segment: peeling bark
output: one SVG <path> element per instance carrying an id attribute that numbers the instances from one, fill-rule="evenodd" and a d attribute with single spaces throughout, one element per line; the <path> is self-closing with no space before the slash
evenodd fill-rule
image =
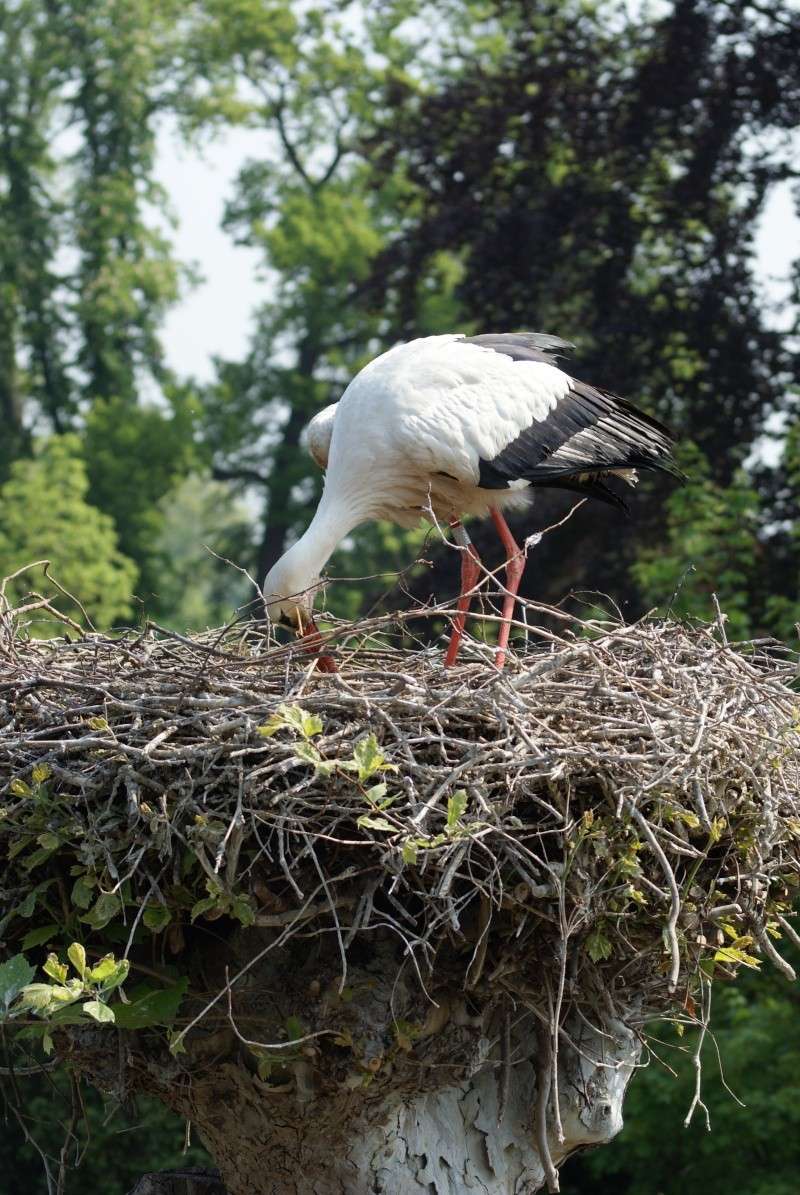
<path id="1" fill-rule="evenodd" d="M 313 1100 L 301 1109 L 281 1097 L 270 1096 L 259 1078 L 228 1071 L 222 1081 L 194 1090 L 194 1124 L 216 1160 L 231 1195 L 451 1195 L 473 1190 L 489 1195 L 525 1195 L 542 1189 L 546 1175 L 536 1148 L 533 1123 L 537 1095 L 536 1038 L 530 1026 L 527 1033 L 514 1035 L 514 1060 L 508 1105 L 501 1123 L 499 1116 L 500 1075 L 488 1039 L 484 1042 L 486 1056 L 476 1072 L 459 1083 L 412 1097 L 386 1096 L 378 1100 Z M 620 1025 L 613 1040 L 572 1026 L 579 1052 L 563 1044 L 560 1053 L 560 1108 L 565 1140 L 557 1141 L 548 1115 L 548 1144 L 556 1165 L 579 1147 L 608 1142 L 622 1127 L 622 1100 L 638 1054 L 637 1039 Z"/>
<path id="2" fill-rule="evenodd" d="M 487 978 L 465 994 L 463 956 L 438 956 L 439 985 L 426 994 L 394 937 L 375 935 L 369 950 L 353 951 L 344 986 L 334 935 L 281 948 L 243 976 L 233 989 L 230 1011 L 221 1000 L 187 1039 L 187 1054 L 170 1055 L 162 1040 L 127 1033 L 121 1052 L 102 1029 L 73 1029 L 70 1054 L 73 1065 L 106 1089 L 149 1092 L 189 1120 L 214 1159 L 227 1195 L 457 1195 L 470 1190 L 485 1195 L 528 1195 L 547 1185 L 557 1190 L 557 1165 L 576 1149 L 610 1140 L 621 1129 L 623 1096 L 639 1052 L 638 1038 L 621 1023 L 607 1021 L 595 1030 L 572 1014 L 559 1036 L 557 1083 L 552 1082 L 552 1043 L 542 1026 L 534 991 L 529 1005 L 512 1001 Z M 213 961 L 204 955 L 206 991 L 223 988 L 225 965 L 233 972 L 276 932 L 252 929 L 235 936 Z M 292 1019 L 301 1023 L 303 1036 L 295 1046 L 286 1034 Z M 153 1195 L 184 1195 L 183 1188 L 152 1187 Z M 548 1095 L 536 1128 L 541 1076 Z M 195 1184 L 190 1195 L 221 1195 Z M 554 1166 L 543 1165 L 543 1140 Z M 560 1116 L 554 1115 L 553 1098 L 557 1090 Z"/>
<path id="3" fill-rule="evenodd" d="M 188 1118 L 216 1161 L 224 1188 L 206 1175 L 190 1180 L 186 1172 L 161 1176 L 147 1176 L 130 1195 L 315 1195 L 458 1195 L 466 1190 L 488 1195 L 529 1195 L 545 1186 L 546 1172 L 537 1149 L 534 1122 L 538 1093 L 538 1051 L 534 1017 L 526 1013 L 512 1034 L 507 1102 L 501 1120 L 500 1107 L 503 1079 L 498 1041 L 479 1033 L 459 1081 L 436 1086 L 434 1072 L 424 1066 L 417 1077 L 417 1092 L 406 1090 L 412 1081 L 408 1064 L 397 1068 L 398 1082 L 376 1082 L 356 1091 L 314 1093 L 311 1072 L 291 1084 L 275 1085 L 261 1079 L 241 1063 L 228 1062 L 190 1083 L 177 1084 L 162 1063 L 151 1062 L 133 1081 L 137 1089 L 147 1088 Z M 622 1025 L 613 1026 L 613 1036 L 570 1024 L 559 1052 L 559 1105 L 565 1140 L 556 1140 L 552 1105 L 547 1108 L 547 1142 L 556 1166 L 578 1148 L 608 1142 L 622 1128 L 622 1101 L 639 1052 L 638 1039 Z"/>

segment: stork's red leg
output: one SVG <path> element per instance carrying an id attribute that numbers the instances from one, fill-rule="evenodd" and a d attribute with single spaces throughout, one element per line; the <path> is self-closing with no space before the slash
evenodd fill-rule
<path id="1" fill-rule="evenodd" d="M 454 620 L 451 636 L 444 662 L 444 667 L 451 667 L 455 662 L 463 633 L 466 617 L 472 598 L 472 593 L 480 574 L 480 558 L 460 521 L 454 519 L 449 522 L 455 538 L 461 549 L 461 577 L 460 594 L 457 604 L 458 612 Z"/>
<path id="2" fill-rule="evenodd" d="M 301 636 L 305 641 L 304 645 L 311 654 L 315 653 L 322 644 L 321 635 L 313 617 L 309 617 L 308 623 L 301 632 Z M 325 673 L 337 673 L 338 669 L 334 659 L 330 656 L 322 654 L 317 657 L 317 666 L 319 671 Z"/>
<path id="3" fill-rule="evenodd" d="M 494 663 L 498 669 L 502 669 L 504 665 L 510 630 L 510 621 L 513 615 L 516 597 L 525 566 L 525 555 L 515 540 L 502 513 L 496 509 L 491 509 L 491 516 L 507 554 L 507 560 L 505 568 L 505 583 L 506 593 L 504 597 L 501 622 L 498 637 L 498 645 Z"/>

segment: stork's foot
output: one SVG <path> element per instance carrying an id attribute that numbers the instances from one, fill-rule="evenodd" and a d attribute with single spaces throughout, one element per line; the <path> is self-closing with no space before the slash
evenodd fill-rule
<path id="1" fill-rule="evenodd" d="M 322 637 L 313 619 L 310 618 L 301 635 L 305 649 L 311 654 L 316 655 L 323 644 Z M 330 655 L 318 654 L 316 660 L 318 671 L 329 674 L 338 673 L 338 668 L 334 659 Z"/>

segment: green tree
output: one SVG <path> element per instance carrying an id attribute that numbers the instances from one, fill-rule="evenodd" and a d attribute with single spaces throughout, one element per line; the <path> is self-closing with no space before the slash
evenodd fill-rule
<path id="1" fill-rule="evenodd" d="M 148 376 L 161 383 L 165 375 L 157 331 L 167 305 L 177 298 L 180 274 L 157 216 L 165 216 L 164 197 L 153 179 L 156 118 L 168 103 L 175 50 L 174 27 L 182 5 L 144 0 L 132 5 L 118 0 L 22 0 L 0 13 L 0 156 L 5 185 L 0 195 L 0 266 L 2 272 L 4 409 L 20 424 L 30 403 L 60 433 L 76 419 L 79 397 L 136 400 Z"/>
<path id="2" fill-rule="evenodd" d="M 185 7 L 176 1 L 21 0 L 0 13 L 0 171 L 0 408 L 5 432 L 0 450 L 0 478 L 11 460 L 30 450 L 29 428 L 82 435 L 92 503 L 115 519 L 123 552 L 137 562 L 145 598 L 156 586 L 152 543 L 161 527 L 157 504 L 194 461 L 185 392 L 178 394 L 164 363 L 159 331 L 165 310 L 177 298 L 181 274 L 164 231 L 168 211 L 154 175 L 156 121 L 173 101 L 176 22 Z"/>
<path id="3" fill-rule="evenodd" d="M 218 361 L 216 381 L 206 393 L 204 438 L 211 451 L 213 474 L 258 499 L 260 531 L 255 550 L 255 573 L 261 578 L 307 519 L 309 503 L 319 491 L 319 477 L 301 445 L 302 428 L 316 411 L 338 398 L 355 370 L 381 347 L 384 328 L 380 303 L 356 299 L 395 224 L 394 184 L 376 191 L 361 137 L 367 118 L 382 97 L 387 63 L 361 22 L 355 35 L 356 5 L 344 5 L 341 17 L 281 8 L 254 0 L 238 0 L 235 22 L 226 6 L 203 3 L 189 42 L 211 88 L 185 100 L 188 121 L 202 127 L 232 119 L 267 132 L 265 158 L 246 163 L 226 212 L 225 225 L 239 243 L 259 248 L 274 295 L 260 310 L 249 353 L 242 362 Z M 392 542 L 380 528 L 366 535 L 390 548 Z"/>
<path id="4" fill-rule="evenodd" d="M 132 592 L 136 581 L 136 566 L 119 551 L 111 518 L 88 503 L 88 482 L 77 437 L 67 435 L 42 441 L 34 458 L 15 461 L 8 479 L 0 490 L 0 577 L 5 577 L 35 561 L 50 560 L 52 574 L 61 586 L 80 601 L 94 624 L 104 628 L 130 617 Z M 12 601 L 19 600 L 32 588 L 38 589 L 59 609 L 78 622 L 84 621 L 81 611 L 48 582 L 26 573 L 10 583 L 6 594 Z M 59 625 L 36 613 L 35 634 L 56 633 Z"/>
<path id="5" fill-rule="evenodd" d="M 252 554 L 252 519 L 244 502 L 233 497 L 229 486 L 202 474 L 189 474 L 157 506 L 162 525 L 153 547 L 163 562 L 163 573 L 158 592 L 158 603 L 168 624 L 179 631 L 222 625 L 230 621 L 240 607 L 247 607 L 257 596 L 252 585 L 235 567 L 235 562 L 249 559 Z M 212 553 L 231 561 L 230 566 L 219 562 Z"/>
<path id="6" fill-rule="evenodd" d="M 212 1166 L 205 1149 L 193 1142 L 185 1151 L 186 1126 L 179 1117 L 154 1100 L 137 1099 L 121 1107 L 111 1100 L 104 1100 L 94 1088 L 87 1088 L 82 1094 L 83 1120 L 75 1127 L 81 1149 L 86 1146 L 77 1176 L 67 1183 L 67 1191 L 93 1190 L 98 1195 L 128 1195 L 146 1167 L 152 1170 Z M 57 1075 L 16 1080 L 30 1128 L 35 1125 L 37 1143 L 54 1161 L 54 1172 L 64 1139 L 65 1114 L 70 1105 L 70 1085 L 67 1075 Z M 31 1144 L 25 1140 L 14 1117 L 7 1111 L 0 1139 L 0 1195 L 45 1195 L 47 1185 L 40 1156 Z"/>
<path id="7" fill-rule="evenodd" d="M 199 461 L 194 438 L 194 419 L 191 394 L 172 386 L 167 392 L 169 405 L 131 405 L 121 398 L 97 399 L 87 413 L 81 439 L 86 470 L 90 480 L 90 500 L 113 518 L 122 551 L 135 561 L 140 575 L 138 596 L 146 611 L 162 617 L 167 609 L 161 596 L 165 585 L 169 586 L 170 558 L 164 555 L 159 543 L 165 527 L 166 514 L 165 499 Z"/>
<path id="8" fill-rule="evenodd" d="M 62 431 L 74 409 L 67 368 L 63 280 L 54 263 L 61 242 L 64 208 L 54 192 L 55 159 L 50 136 L 61 78 L 56 48 L 47 12 L 38 0 L 25 0 L 0 8 L 0 255 L 0 420 L 4 432 L 0 438 L 0 480 L 5 476 L 12 459 L 29 449 L 28 429 L 32 415 L 46 415 L 55 431 Z"/>
<path id="9" fill-rule="evenodd" d="M 784 434 L 780 466 L 776 469 L 761 468 L 758 473 L 759 486 L 766 496 L 765 507 L 768 513 L 769 523 L 765 530 L 768 540 L 771 568 L 762 578 L 761 592 L 766 621 L 773 633 L 796 646 L 800 635 L 800 416 L 795 405 Z"/>
<path id="10" fill-rule="evenodd" d="M 63 0 L 54 6 L 55 27 L 61 43 L 69 89 L 64 98 L 74 130 L 79 134 L 78 146 L 68 163 L 73 176 L 71 240 L 79 255 L 75 280 L 75 318 L 80 331 L 79 365 L 83 392 L 91 398 L 136 401 L 148 374 L 159 382 L 164 381 L 163 350 L 157 333 L 166 307 L 177 299 L 180 275 L 169 244 L 152 215 L 164 211 L 164 196 L 153 178 L 156 117 L 166 104 L 175 49 L 174 26 L 183 6 L 172 0 Z"/>

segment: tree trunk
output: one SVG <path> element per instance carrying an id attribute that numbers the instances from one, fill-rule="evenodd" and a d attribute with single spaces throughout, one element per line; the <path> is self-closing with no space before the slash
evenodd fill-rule
<path id="1" fill-rule="evenodd" d="M 541 1053 L 532 1016 L 523 1013 L 522 1022 L 509 1036 L 509 1064 L 498 1060 L 499 1042 L 481 1034 L 471 1045 L 470 1074 L 439 1089 L 404 1095 L 402 1088 L 410 1081 L 404 1065 L 397 1085 L 360 1086 L 342 1096 L 329 1093 L 320 1098 L 312 1089 L 310 1065 L 305 1082 L 297 1067 L 291 1092 L 265 1082 L 241 1065 L 226 1064 L 168 1101 L 187 1115 L 216 1162 L 228 1195 L 455 1195 L 474 1190 L 482 1195 L 524 1195 L 541 1190 L 548 1178 L 536 1127 Z M 559 1050 L 559 1106 L 564 1138 L 560 1142 L 550 1099 L 546 1120 L 547 1150 L 556 1166 L 577 1148 L 609 1141 L 622 1128 L 622 1099 L 640 1049 L 635 1036 L 621 1025 L 613 1026 L 613 1037 L 571 1024 Z M 417 1083 L 431 1083 L 429 1072 L 417 1075 Z M 445 1074 L 454 1068 L 444 1063 L 439 1070 Z"/>
<path id="2" fill-rule="evenodd" d="M 280 929 L 249 927 L 202 955 L 205 991 L 219 991 L 230 973 L 263 954 L 216 1004 L 184 1040 L 185 1048 L 174 1054 L 151 1034 L 124 1033 L 119 1047 L 102 1027 L 70 1028 L 70 1063 L 105 1091 L 152 1094 L 189 1121 L 211 1155 L 228 1195 L 456 1195 L 473 1190 L 481 1195 L 528 1195 L 546 1185 L 557 1190 L 556 1166 L 577 1148 L 610 1140 L 622 1127 L 622 1101 L 639 1052 L 639 1038 L 623 1024 L 589 1011 L 568 1016 L 560 1031 L 554 1068 L 548 994 L 534 985 L 511 998 L 499 980 L 472 967 L 465 975 L 463 953 L 439 949 L 436 970 L 423 987 L 394 936 L 376 929 L 369 942 L 352 944 L 343 975 L 335 935 L 314 935 L 274 947 Z M 463 919 L 464 932 L 479 937 L 481 926 Z"/>

